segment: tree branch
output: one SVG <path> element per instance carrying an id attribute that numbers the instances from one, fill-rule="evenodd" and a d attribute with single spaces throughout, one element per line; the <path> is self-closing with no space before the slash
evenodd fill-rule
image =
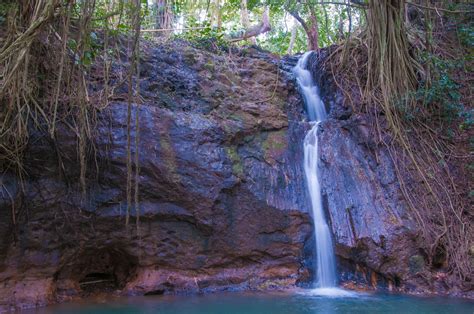
<path id="1" fill-rule="evenodd" d="M 271 26 L 269 16 L 269 9 L 270 8 L 266 7 L 263 14 L 262 18 L 262 22 L 257 25 L 250 28 L 246 30 L 243 36 L 236 38 L 232 38 L 228 41 L 232 42 L 235 42 L 258 36 L 258 35 L 262 34 L 271 30 Z"/>
<path id="2" fill-rule="evenodd" d="M 306 23 L 302 17 L 301 19 L 301 17 L 297 11 L 293 10 L 288 10 L 289 13 L 302 25 L 303 29 L 307 32 L 309 29 L 308 25 Z"/>
<path id="3" fill-rule="evenodd" d="M 327 4 L 340 5 L 347 6 L 362 9 L 367 9 L 368 7 L 368 5 L 361 0 L 351 0 L 348 2 L 329 1 L 313 2 L 309 2 L 311 3 L 305 2 L 301 2 L 302 4 L 317 5 L 329 5 Z"/>

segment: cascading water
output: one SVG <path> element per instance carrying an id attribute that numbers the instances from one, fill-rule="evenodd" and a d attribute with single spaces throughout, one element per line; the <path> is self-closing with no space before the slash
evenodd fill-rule
<path id="1" fill-rule="evenodd" d="M 326 119 L 326 112 L 324 104 L 319 95 L 319 91 L 317 86 L 313 81 L 311 73 L 306 69 L 308 60 L 311 52 L 306 52 L 299 60 L 294 69 L 294 72 L 306 105 L 309 118 L 312 124 L 312 128 L 307 134 L 304 140 L 304 169 L 307 181 L 311 201 L 316 242 L 316 280 L 315 284 L 316 288 L 322 289 L 328 291 L 336 289 L 326 289 L 336 287 L 335 258 L 330 230 L 325 218 L 321 197 L 321 192 L 318 174 L 318 137 L 317 135 L 320 123 Z"/>

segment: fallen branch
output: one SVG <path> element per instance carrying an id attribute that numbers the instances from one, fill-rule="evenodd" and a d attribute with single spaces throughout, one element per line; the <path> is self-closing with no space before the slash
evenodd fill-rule
<path id="1" fill-rule="evenodd" d="M 271 30 L 271 26 L 269 16 L 269 9 L 270 8 L 266 7 L 262 16 L 262 22 L 257 25 L 256 25 L 245 31 L 245 33 L 240 37 L 228 39 L 231 43 L 240 41 L 245 40 L 249 38 L 258 36 L 259 35 L 267 32 Z"/>

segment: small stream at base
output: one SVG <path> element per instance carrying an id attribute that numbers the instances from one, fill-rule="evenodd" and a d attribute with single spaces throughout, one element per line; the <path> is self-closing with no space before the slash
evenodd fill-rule
<path id="1" fill-rule="evenodd" d="M 57 305 L 25 312 L 40 314 L 103 314 L 120 313 L 134 314 L 148 313 L 173 314 L 181 313 L 190 314 L 289 314 L 307 314 L 324 313 L 330 314 L 349 313 L 353 314 L 390 313 L 418 314 L 429 313 L 472 314 L 474 310 L 474 303 L 462 299 L 415 297 L 396 295 L 370 294 L 359 294 L 354 298 L 337 297 L 313 296 L 309 294 L 294 293 L 288 292 L 267 292 L 263 293 L 241 292 L 207 294 L 201 295 L 128 297 L 101 299 L 87 299 L 77 302 Z"/>

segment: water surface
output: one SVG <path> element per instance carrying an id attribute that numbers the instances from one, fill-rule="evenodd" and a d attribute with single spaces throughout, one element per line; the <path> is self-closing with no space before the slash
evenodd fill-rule
<path id="1" fill-rule="evenodd" d="M 221 293 L 201 295 L 175 296 L 155 296 L 119 298 L 103 300 L 86 300 L 79 302 L 62 304 L 40 309 L 30 313 L 51 314 L 68 313 L 72 314 L 147 313 L 174 314 L 178 313 L 195 314 L 258 314 L 262 313 L 275 314 L 292 313 L 296 314 L 317 313 L 407 313 L 420 314 L 427 313 L 470 314 L 474 313 L 474 302 L 460 299 L 444 298 L 426 298 L 395 295 L 369 294 L 353 294 L 349 296 L 334 296 L 320 295 L 309 290 L 303 290 L 303 292 L 289 292 L 257 293 L 247 292 Z"/>

